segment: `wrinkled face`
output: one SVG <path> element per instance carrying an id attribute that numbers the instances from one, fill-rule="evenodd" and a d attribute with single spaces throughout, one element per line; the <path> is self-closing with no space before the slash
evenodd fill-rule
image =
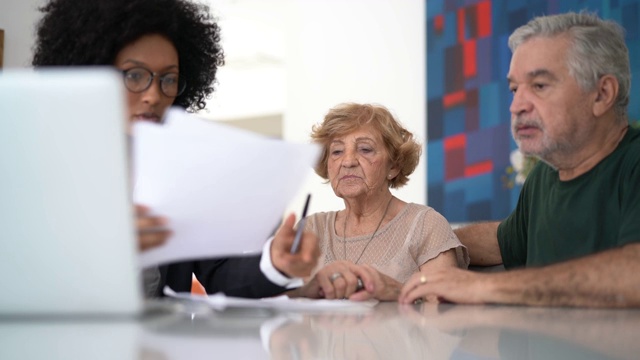
<path id="1" fill-rule="evenodd" d="M 154 34 L 146 35 L 127 45 L 116 55 L 115 67 L 123 71 L 138 68 L 143 68 L 157 74 L 148 89 L 140 92 L 127 91 L 128 112 L 130 121 L 142 120 L 146 121 L 159 122 L 167 109 L 171 106 L 175 99 L 166 95 L 161 91 L 160 76 L 178 73 L 179 65 L 177 50 L 169 40 L 162 36 Z"/>
<path id="2" fill-rule="evenodd" d="M 386 192 L 388 188 L 389 174 L 393 178 L 397 173 L 392 166 L 381 136 L 378 131 L 368 125 L 344 136 L 334 138 L 329 145 L 329 153 L 327 165 L 328 175 L 335 194 L 342 198 L 349 198 L 374 196 Z"/>
<path id="3" fill-rule="evenodd" d="M 555 159 L 561 156 L 567 156 L 582 148 L 588 141 L 595 128 L 595 118 L 591 109 L 597 95 L 596 91 L 587 92 L 580 88 L 574 77 L 570 75 L 567 63 L 568 50 L 570 43 L 564 35 L 550 38 L 538 37 L 530 39 L 519 46 L 513 54 L 508 75 L 509 87 L 514 96 L 510 107 L 512 132 L 514 139 L 523 153 L 537 156 L 553 164 Z"/>

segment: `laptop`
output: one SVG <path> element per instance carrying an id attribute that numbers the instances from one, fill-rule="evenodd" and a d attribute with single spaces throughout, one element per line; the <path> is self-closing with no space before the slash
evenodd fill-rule
<path id="1" fill-rule="evenodd" d="M 0 232 L 0 316 L 77 315 L 141 315 L 143 302 L 138 263 L 137 242 L 134 230 L 128 171 L 125 103 L 121 76 L 113 69 L 97 68 L 77 69 L 21 69 L 0 71 Z"/>

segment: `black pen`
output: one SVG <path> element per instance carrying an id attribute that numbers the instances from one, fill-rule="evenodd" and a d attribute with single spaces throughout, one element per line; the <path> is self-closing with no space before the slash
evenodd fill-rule
<path id="1" fill-rule="evenodd" d="M 298 250 L 300 243 L 300 242 L 305 225 L 306 217 L 309 204 L 310 200 L 311 194 L 308 194 L 306 200 L 303 210 L 301 219 L 300 219 L 294 240 L 290 252 L 291 254 L 295 254 Z"/>

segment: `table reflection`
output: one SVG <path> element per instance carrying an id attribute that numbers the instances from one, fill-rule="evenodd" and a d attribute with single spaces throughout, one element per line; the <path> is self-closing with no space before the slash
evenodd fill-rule
<path id="1" fill-rule="evenodd" d="M 467 306 L 424 304 L 419 306 L 399 307 L 400 315 L 414 323 L 436 327 L 442 331 L 458 334 L 462 338 L 456 354 L 468 354 L 481 357 L 505 359 L 548 359 L 552 358 L 571 359 L 637 359 L 640 352 L 640 337 L 636 331 L 640 326 L 640 310 L 551 308 L 543 308 L 512 306 Z"/>
<path id="2" fill-rule="evenodd" d="M 448 359 L 455 349 L 460 340 L 459 336 L 441 331 L 434 327 L 415 323 L 402 316 L 398 316 L 398 305 L 394 303 L 379 303 L 372 312 L 363 314 L 314 314 L 302 315 L 282 325 L 273 331 L 268 342 L 270 354 L 277 359 L 423 359 L 427 358 Z"/>
<path id="3" fill-rule="evenodd" d="M 135 320 L 77 319 L 0 319 L 0 359 L 134 359 L 155 360 L 228 358 L 239 359 L 521 359 L 636 359 L 640 353 L 640 310 L 618 310 L 516 307 L 502 306 L 469 306 L 428 304 L 405 306 L 394 303 L 380 303 L 369 313 L 319 313 L 275 312 L 263 309 L 229 309 L 223 312 L 205 311 L 182 311 Z"/>
<path id="4" fill-rule="evenodd" d="M 277 316 L 274 312 L 263 309 L 229 309 L 221 312 L 215 311 L 193 314 L 185 313 L 151 319 L 145 322 L 140 342 L 142 360 L 159 360 L 188 359 L 192 360 L 217 358 L 242 359 L 268 359 L 269 355 L 262 343 L 261 336 L 261 326 Z"/>

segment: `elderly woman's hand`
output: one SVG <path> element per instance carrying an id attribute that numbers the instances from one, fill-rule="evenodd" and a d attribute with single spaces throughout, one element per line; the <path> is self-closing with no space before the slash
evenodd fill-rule
<path id="1" fill-rule="evenodd" d="M 380 272 L 371 266 L 366 264 L 359 266 L 359 276 L 363 279 L 367 279 L 364 283 L 364 291 L 362 291 L 355 293 L 349 297 L 350 300 L 361 301 L 373 298 L 382 301 L 397 301 L 403 284 L 392 278 Z"/>
<path id="2" fill-rule="evenodd" d="M 291 254 L 290 250 L 294 240 L 296 232 L 293 227 L 295 223 L 295 215 L 291 214 L 286 219 L 282 226 L 279 228 L 271 245 L 270 254 L 272 263 L 276 269 L 290 277 L 304 277 L 309 276 L 317 264 L 320 253 L 317 237 L 313 233 L 306 231 L 303 233 L 298 250 L 295 254 Z"/>
<path id="3" fill-rule="evenodd" d="M 301 288 L 291 292 L 289 296 L 300 296 L 312 298 L 341 299 L 348 299 L 356 301 L 361 301 L 373 298 L 383 301 L 396 301 L 402 284 L 387 276 L 379 272 L 370 266 L 366 265 L 357 265 L 347 261 L 337 261 L 327 265 L 321 269 Z"/>
<path id="4" fill-rule="evenodd" d="M 168 222 L 166 218 L 158 216 L 151 215 L 150 209 L 145 206 L 139 205 L 135 205 L 136 223 L 139 250 L 142 251 L 158 246 L 166 242 L 166 241 L 171 234 L 171 231 L 166 226 Z"/>
<path id="5" fill-rule="evenodd" d="M 365 279 L 361 278 L 361 272 L 358 266 L 348 261 L 336 261 L 325 266 L 317 272 L 313 278 L 305 286 L 311 287 L 316 292 L 318 297 L 329 299 L 342 299 L 347 298 L 358 291 L 362 291 L 364 281 L 369 280 L 365 274 Z"/>

